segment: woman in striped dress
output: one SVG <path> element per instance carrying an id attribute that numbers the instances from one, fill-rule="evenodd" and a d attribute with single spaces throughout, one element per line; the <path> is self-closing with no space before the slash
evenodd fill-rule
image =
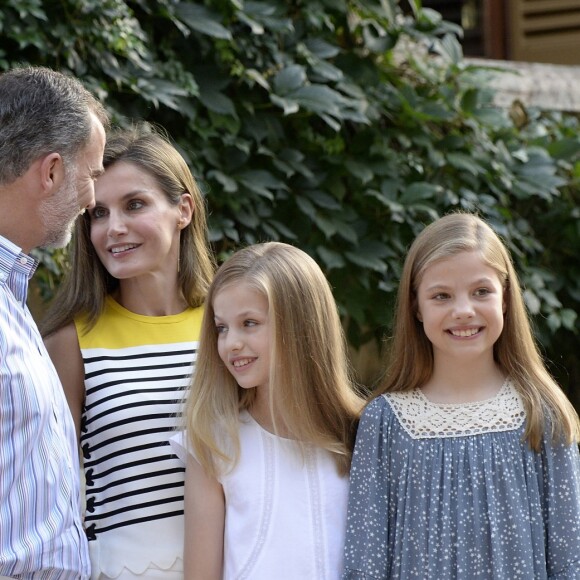
<path id="1" fill-rule="evenodd" d="M 183 576 L 183 468 L 167 443 L 180 418 L 182 401 L 195 363 L 203 303 L 214 269 L 208 243 L 204 201 L 185 161 L 164 135 L 145 124 L 129 130 L 121 130 L 108 137 L 104 160 L 105 172 L 95 185 L 95 205 L 76 223 L 70 270 L 42 325 L 46 344 L 61 379 L 77 429 L 86 483 L 85 527 L 91 552 L 92 578 L 148 578 L 181 580 Z"/>

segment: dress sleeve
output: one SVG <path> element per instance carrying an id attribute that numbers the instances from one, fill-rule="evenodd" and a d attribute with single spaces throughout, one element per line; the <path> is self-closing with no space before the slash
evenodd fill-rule
<path id="1" fill-rule="evenodd" d="M 172 451 L 181 461 L 185 466 L 187 463 L 187 457 L 190 452 L 187 445 L 187 433 L 184 431 L 179 431 L 174 434 L 169 440 L 170 447 Z"/>
<path id="2" fill-rule="evenodd" d="M 546 533 L 546 555 L 548 578 L 552 580 L 580 580 L 580 457 L 577 445 L 554 445 L 545 439 L 542 451 L 538 458 L 542 463 L 541 469 L 542 477 L 540 484 L 542 488 L 543 513 Z"/>
<path id="3" fill-rule="evenodd" d="M 384 397 L 379 397 L 369 404 L 362 415 L 357 434 L 350 476 L 350 486 L 347 517 L 347 527 L 345 549 L 345 568 L 342 580 L 365 580 L 386 579 L 388 575 L 388 507 L 387 503 L 389 479 L 388 468 L 388 415 L 393 413 Z"/>
<path id="4" fill-rule="evenodd" d="M 193 457 L 198 462 L 198 458 L 189 440 L 187 430 L 183 430 L 181 431 L 177 431 L 169 438 L 169 442 L 171 450 L 185 466 L 187 465 L 189 456 Z M 219 473 L 225 473 L 228 469 L 229 463 L 219 459 L 216 460 Z M 221 442 L 226 453 L 231 453 L 230 448 L 226 446 L 228 440 L 225 435 L 221 435 Z M 221 482 L 221 475 L 216 478 Z"/>

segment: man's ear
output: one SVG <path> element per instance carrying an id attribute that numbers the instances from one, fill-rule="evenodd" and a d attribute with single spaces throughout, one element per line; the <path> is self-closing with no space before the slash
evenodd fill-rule
<path id="1" fill-rule="evenodd" d="M 60 189 L 64 181 L 64 176 L 65 176 L 63 159 L 60 154 L 56 152 L 51 152 L 41 159 L 39 168 L 41 189 L 43 196 L 48 197 Z"/>

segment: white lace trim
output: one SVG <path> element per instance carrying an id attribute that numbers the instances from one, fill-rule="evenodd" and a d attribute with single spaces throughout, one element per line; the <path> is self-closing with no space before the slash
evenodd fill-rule
<path id="1" fill-rule="evenodd" d="M 510 431 L 519 428 L 525 420 L 525 412 L 521 398 L 510 381 L 507 379 L 497 395 L 490 399 L 478 402 L 462 404 L 443 404 L 431 402 L 419 389 L 406 392 L 388 393 L 383 395 L 389 403 L 401 425 L 411 438 L 416 439 L 469 436 L 486 433 Z"/>

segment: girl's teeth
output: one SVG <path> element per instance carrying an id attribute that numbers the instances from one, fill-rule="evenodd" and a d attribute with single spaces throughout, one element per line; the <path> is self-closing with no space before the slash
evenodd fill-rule
<path id="1" fill-rule="evenodd" d="M 239 367 L 244 366 L 250 362 L 250 359 L 243 359 L 241 360 L 237 360 L 233 362 L 233 366 L 235 367 Z"/>
<path id="2" fill-rule="evenodd" d="M 465 330 L 459 330 L 451 331 L 451 332 L 454 336 L 463 337 L 468 337 L 473 335 L 477 333 L 479 329 L 469 329 Z"/>

